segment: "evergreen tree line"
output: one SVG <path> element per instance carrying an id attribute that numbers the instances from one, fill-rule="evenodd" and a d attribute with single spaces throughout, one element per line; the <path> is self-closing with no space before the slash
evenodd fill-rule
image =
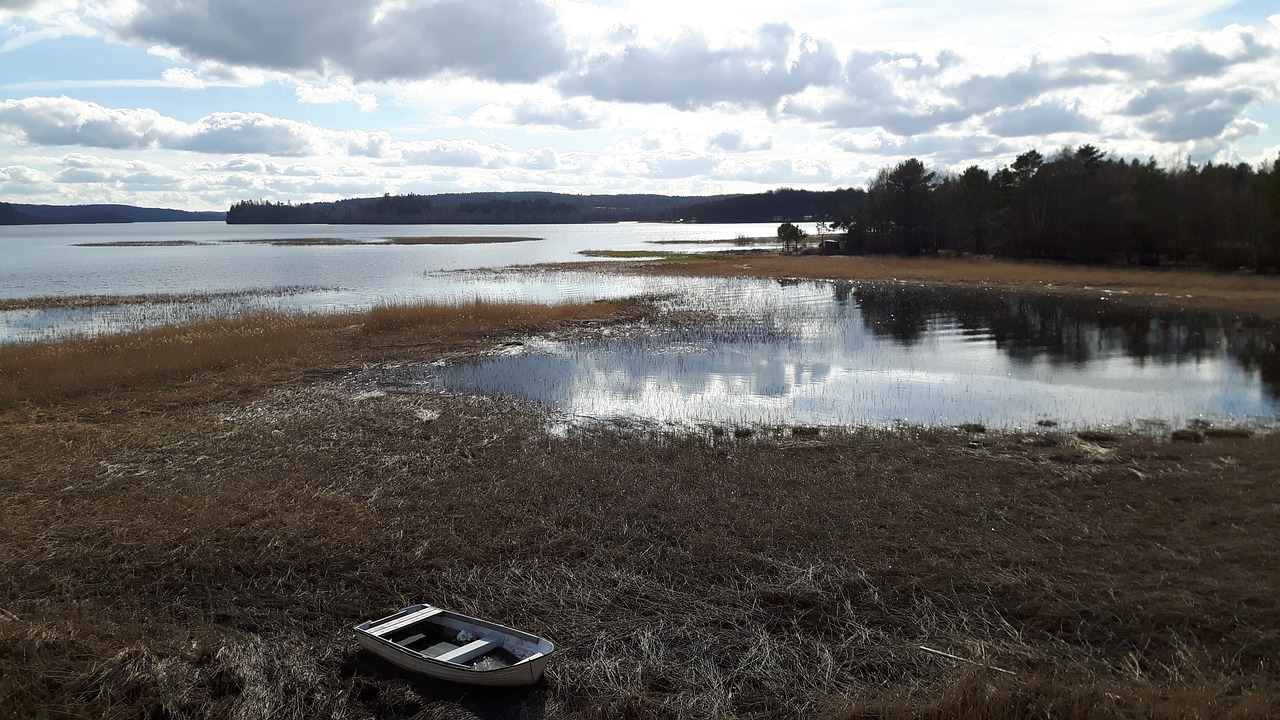
<path id="1" fill-rule="evenodd" d="M 509 192 L 426 195 L 409 194 L 298 204 L 249 200 L 231 206 L 225 220 L 231 224 L 432 224 L 539 224 L 625 221 L 676 222 L 769 222 L 779 219 L 798 220 L 831 220 L 836 207 L 857 202 L 864 192 L 859 189 L 816 191 L 784 188 L 759 194 L 688 197 L 645 194 L 613 195 L 572 195 L 543 192 Z"/>
<path id="2" fill-rule="evenodd" d="M 1090 263 L 1119 262 L 1148 265 L 1194 264 L 1226 269 L 1246 267 L 1262 271 L 1280 268 L 1280 158 L 1270 167 L 1218 164 L 1164 168 L 1155 163 L 1112 159 L 1093 145 L 1065 148 L 1047 161 L 1037 150 L 1028 151 L 993 173 L 974 165 L 958 173 L 937 174 L 915 157 L 879 171 L 860 202 L 842 205 L 833 224 L 846 232 L 840 248 L 847 253 L 919 254 L 946 251 Z"/>
<path id="3" fill-rule="evenodd" d="M 781 220 L 796 221 L 831 221 L 836 208 L 847 205 L 851 207 L 861 202 L 864 192 L 860 189 L 838 189 L 830 191 L 803 190 L 786 187 L 757 194 L 740 195 L 681 205 L 668 212 L 665 219 L 693 221 L 704 223 L 772 222 Z"/>
<path id="4" fill-rule="evenodd" d="M 400 196 L 385 195 L 379 198 L 333 203 L 307 203 L 296 205 L 266 201 L 242 201 L 228 209 L 227 224 L 283 224 L 304 223 L 327 224 L 416 224 L 439 223 L 461 224 L 562 223 L 583 221 L 580 209 L 566 202 L 556 202 L 545 198 L 512 200 L 491 199 L 445 204 L 433 204 L 430 197 L 411 194 Z"/>

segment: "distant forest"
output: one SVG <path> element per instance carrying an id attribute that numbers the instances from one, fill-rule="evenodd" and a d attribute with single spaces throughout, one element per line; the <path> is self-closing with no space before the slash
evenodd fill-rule
<path id="1" fill-rule="evenodd" d="M 941 175 L 927 169 L 921 161 L 913 158 L 879 171 L 860 202 L 839 208 L 834 225 L 846 233 L 839 244 L 842 252 L 905 254 L 956 252 L 1091 263 L 1118 262 L 1147 265 L 1188 264 L 1224 269 L 1250 268 L 1264 272 L 1280 269 L 1280 158 L 1269 167 L 1217 164 L 1163 168 L 1154 163 L 1113 159 L 1092 145 L 1063 149 L 1047 160 L 1038 150 L 1021 154 L 1013 163 L 992 173 L 975 165 L 959 173 Z"/>
<path id="2" fill-rule="evenodd" d="M 238 202 L 227 214 L 227 223 L 575 223 L 633 221 L 670 222 L 775 222 L 814 223 L 814 229 L 830 228 L 840 238 L 824 245 L 825 252 L 906 254 L 961 253 L 1093 263 L 1204 266 L 1223 269 L 1250 268 L 1261 271 L 1280 270 L 1280 157 L 1271 166 L 1213 164 L 1160 167 L 1155 161 L 1117 160 L 1093 145 L 1064 148 L 1048 158 L 1034 149 L 1019 155 L 1012 164 L 992 172 L 975 165 L 960 172 L 937 173 L 915 157 L 879 171 L 867 188 L 814 191 L 785 188 L 760 194 L 689 197 L 654 195 L 572 195 L 542 192 L 391 196 L 295 205 L 262 201 Z"/>
<path id="3" fill-rule="evenodd" d="M 223 212 L 197 212 L 113 204 L 77 205 L 44 205 L 0 203 L 0 225 L 75 224 L 154 222 L 220 221 L 226 216 Z"/>
<path id="4" fill-rule="evenodd" d="M 840 206 L 858 202 L 862 190 L 809 191 L 786 188 L 761 194 L 690 197 L 641 194 L 627 195 L 573 195 L 543 192 L 520 192 L 425 195 L 395 195 L 320 203 L 291 204 L 266 201 L 243 201 L 231 207 L 226 216 L 229 224 L 317 223 L 337 224 L 520 224 L 640 221 L 657 222 L 766 222 L 812 218 L 829 220 Z"/>

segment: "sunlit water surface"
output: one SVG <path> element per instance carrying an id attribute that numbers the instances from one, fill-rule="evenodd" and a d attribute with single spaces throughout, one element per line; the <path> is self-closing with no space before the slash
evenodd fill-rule
<path id="1" fill-rule="evenodd" d="M 428 363 L 385 371 L 379 381 L 471 393 L 500 393 L 544 403 L 570 421 L 619 420 L 684 425 L 952 425 L 978 422 L 992 428 L 1125 426 L 1170 429 L 1197 420 L 1268 427 L 1280 418 L 1280 354 L 1268 334 L 1219 316 L 1132 311 L 1107 300 L 1074 303 L 984 291 L 946 291 L 894 285 L 735 279 L 656 278 L 510 268 L 583 259 L 580 250 L 698 250 L 733 246 L 719 241 L 772 235 L 770 225 L 410 226 L 235 226 L 198 224 L 0 228 L 0 299 L 66 295 L 219 294 L 213 301 L 0 312 L 0 343 L 119 331 L 251 310 L 320 311 L 358 310 L 386 302 L 498 300 L 555 302 L 641 296 L 657 298 L 663 313 L 714 322 L 659 323 L 636 330 L 611 330 L 564 343 L 532 339 L 483 361 L 446 367 Z M 526 236 L 544 240 L 501 245 L 277 246 L 244 242 L 272 238 L 336 238 L 375 242 L 384 237 L 427 235 Z M 183 246 L 100 246 L 121 241 L 151 243 L 179 241 Z"/>
<path id="2" fill-rule="evenodd" d="M 976 423 L 995 429 L 1077 428 L 1111 426 L 1165 433 L 1195 420 L 1268 427 L 1280 417 L 1280 356 L 1266 336 L 1219 317 L 1136 312 L 1099 302 L 1075 304 L 982 291 L 956 292 L 904 286 L 801 281 L 702 280 L 663 303 L 667 312 L 692 310 L 717 314 L 718 321 L 565 342 L 535 340 L 474 364 L 416 369 L 421 377 L 451 391 L 506 394 L 547 404 L 572 420 L 638 419 L 683 425 L 949 426 Z"/>

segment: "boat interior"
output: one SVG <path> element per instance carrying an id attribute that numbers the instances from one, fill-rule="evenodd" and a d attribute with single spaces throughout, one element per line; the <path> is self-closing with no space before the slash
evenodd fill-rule
<path id="1" fill-rule="evenodd" d="M 508 638 L 492 629 L 466 623 L 445 616 L 437 609 L 431 608 L 369 628 L 368 632 L 429 658 L 475 669 L 496 669 L 513 665 L 524 659 L 514 654 L 509 647 L 514 645 Z"/>

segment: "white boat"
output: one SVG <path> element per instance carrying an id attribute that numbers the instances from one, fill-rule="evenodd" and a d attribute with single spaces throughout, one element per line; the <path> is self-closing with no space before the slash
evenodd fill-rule
<path id="1" fill-rule="evenodd" d="M 452 682 L 500 687 L 522 686 L 537 682 L 555 647 L 549 640 L 492 622 L 460 614 L 425 604 L 417 604 L 403 609 L 393 615 L 359 624 L 354 628 L 356 638 L 362 647 L 404 669 Z"/>

